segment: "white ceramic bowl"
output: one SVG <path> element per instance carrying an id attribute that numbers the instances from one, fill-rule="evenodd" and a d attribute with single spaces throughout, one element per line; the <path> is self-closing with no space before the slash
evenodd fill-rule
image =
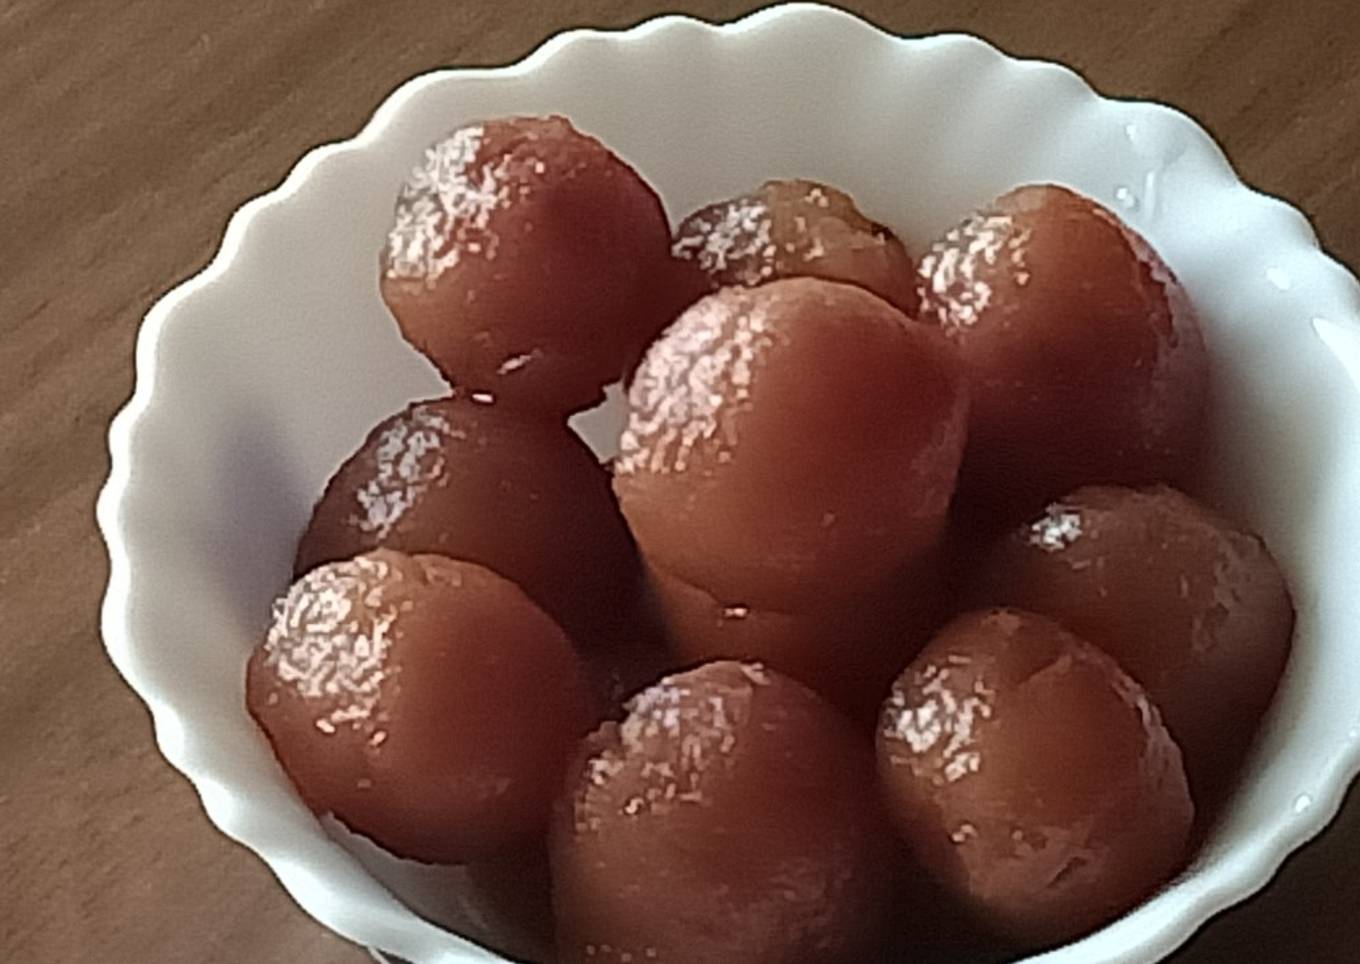
<path id="1" fill-rule="evenodd" d="M 302 807 L 243 708 L 243 666 L 276 594 L 286 585 L 295 541 L 326 478 L 375 422 L 413 398 L 441 391 L 433 371 L 401 342 L 378 297 L 376 258 L 398 185 L 425 145 L 459 123 L 495 114 L 561 112 L 632 161 L 661 191 L 672 217 L 773 176 L 810 176 L 848 189 L 871 214 L 917 245 L 977 204 L 1022 181 L 1061 181 L 1114 207 L 1151 240 L 1182 279 L 1206 322 L 1218 386 L 1206 494 L 1265 535 L 1293 581 L 1299 611 L 1296 650 L 1239 794 L 1187 873 L 1158 897 L 1081 943 L 1042 955 L 1043 962 L 1145 962 L 1170 952 L 1210 916 L 1263 886 L 1286 855 L 1326 825 L 1360 764 L 1360 496 L 1360 287 L 1322 251 L 1300 213 L 1243 185 L 1210 137 L 1185 115 L 1155 104 L 1104 99 L 1062 66 L 1013 59 L 966 35 L 897 39 L 837 10 L 793 4 L 720 27 L 669 16 L 621 33 L 574 32 L 558 36 L 521 63 L 499 70 L 444 70 L 420 76 L 393 93 L 358 137 L 309 152 L 278 189 L 241 207 L 210 267 L 163 298 L 147 316 L 138 344 L 136 393 L 111 428 L 112 471 L 97 510 L 112 562 L 102 628 L 111 659 L 152 710 L 162 753 L 194 783 L 214 824 L 259 854 L 308 913 L 347 938 L 423 964 L 500 960 L 415 914 L 427 878 L 327 829 Z M 586 427 L 595 445 L 607 449 L 612 412 Z"/>

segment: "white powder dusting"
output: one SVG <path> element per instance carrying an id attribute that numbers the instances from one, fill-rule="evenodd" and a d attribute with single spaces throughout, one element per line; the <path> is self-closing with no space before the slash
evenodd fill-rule
<path id="1" fill-rule="evenodd" d="M 397 609 L 385 606 L 380 587 L 392 568 L 380 559 L 363 556 L 317 568 L 295 583 L 286 596 L 275 603 L 272 623 L 264 643 L 265 665 L 306 700 L 327 700 L 333 708 L 314 722 L 319 731 L 331 735 L 342 725 L 361 726 L 372 719 L 383 682 L 389 677 L 386 662 Z"/>
<path id="2" fill-rule="evenodd" d="M 758 356 L 773 343 L 763 308 L 749 300 L 733 298 L 705 298 L 691 307 L 653 344 L 639 369 L 629 393 L 630 418 L 621 436 L 616 473 L 623 476 L 642 471 L 661 473 L 685 471 L 696 446 L 723 432 L 722 441 L 730 447 L 735 431 L 731 417 L 749 399 Z"/>
<path id="3" fill-rule="evenodd" d="M 1055 503 L 1047 507 L 1046 515 L 1029 525 L 1028 544 L 1047 552 L 1058 552 L 1077 541 L 1083 535 L 1082 516 L 1080 511 Z"/>
<path id="4" fill-rule="evenodd" d="M 981 757 L 979 751 L 971 750 L 950 756 L 945 765 L 943 772 L 947 782 L 955 782 L 972 773 L 976 773 L 980 769 Z"/>
<path id="5" fill-rule="evenodd" d="M 677 806 L 705 805 L 704 780 L 711 768 L 728 764 L 738 741 L 737 733 L 748 717 L 751 691 L 770 682 L 759 665 L 742 665 L 742 681 L 734 686 L 717 687 L 700 695 L 672 676 L 640 692 L 627 705 L 627 717 L 611 731 L 614 738 L 586 762 L 582 784 L 574 803 L 574 821 L 578 832 L 592 832 L 600 828 L 601 814 L 612 810 L 630 818 L 662 813 Z M 621 796 L 614 785 L 616 780 L 625 780 L 630 792 Z"/>
<path id="6" fill-rule="evenodd" d="M 494 259 L 499 239 L 489 226 L 493 212 L 511 202 L 513 193 L 505 180 L 506 158 L 478 163 L 478 154 L 483 142 L 484 128 L 477 125 L 462 128 L 426 150 L 422 164 L 413 169 L 399 194 L 386 251 L 386 277 L 393 279 L 420 281 L 431 288 L 441 275 L 469 254 Z"/>
<path id="7" fill-rule="evenodd" d="M 917 677 L 918 686 L 912 697 L 900 687 L 894 687 L 889 697 L 883 730 L 884 736 L 902 742 L 915 756 L 936 753 L 945 782 L 954 782 L 981 769 L 981 755 L 974 747 L 978 722 L 992 718 L 994 693 L 977 680 L 965 693 L 950 683 L 956 672 L 945 666 L 930 664 Z"/>
<path id="8" fill-rule="evenodd" d="M 987 277 L 995 276 L 997 268 L 1010 273 L 1018 286 L 1029 282 L 1025 253 L 1030 237 L 1029 229 L 1016 231 L 1013 218 L 1008 215 L 984 214 L 978 213 L 952 229 L 924 255 L 920 263 L 919 274 L 927 284 L 922 312 L 934 312 L 944 333 L 953 334 L 977 324 L 992 301 L 993 289 Z"/>
<path id="9" fill-rule="evenodd" d="M 609 779 L 617 774 L 623 769 L 624 765 L 622 761 L 603 757 L 594 757 L 587 762 L 587 773 L 589 782 L 593 785 L 598 787 L 605 786 Z"/>
<path id="10" fill-rule="evenodd" d="M 776 247 L 773 242 L 771 213 L 764 202 L 754 197 L 739 197 L 695 214 L 682 226 L 671 251 L 675 257 L 694 261 L 708 275 L 722 278 L 725 282 L 754 286 L 772 277 L 775 270 Z"/>
<path id="11" fill-rule="evenodd" d="M 628 715 L 619 728 L 619 736 L 624 747 L 632 752 L 643 753 L 647 741 L 664 735 L 670 739 L 680 735 L 682 721 L 694 712 L 688 706 L 682 713 L 682 704 L 692 694 L 688 688 L 664 680 L 638 694 L 627 704 Z"/>
<path id="12" fill-rule="evenodd" d="M 825 256 L 827 252 L 820 237 L 813 236 L 809 246 L 802 256 L 803 261 L 808 262 L 816 260 Z"/>
<path id="13" fill-rule="evenodd" d="M 348 521 L 362 532 L 375 534 L 378 539 L 385 539 L 399 520 L 443 474 L 446 466 L 444 447 L 449 439 L 466 437 L 460 430 L 455 430 L 441 413 L 427 407 L 416 406 L 396 418 L 381 434 L 374 452 L 373 476 L 354 494 L 359 511 L 350 516 Z"/>
<path id="14" fill-rule="evenodd" d="M 956 844 L 964 844 L 969 840 L 978 837 L 978 832 L 976 826 L 970 822 L 965 821 L 957 826 L 956 828 L 950 835 L 951 840 Z"/>

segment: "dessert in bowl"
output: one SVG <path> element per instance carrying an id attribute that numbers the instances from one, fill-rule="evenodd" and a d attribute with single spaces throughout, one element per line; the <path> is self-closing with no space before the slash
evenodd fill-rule
<path id="1" fill-rule="evenodd" d="M 1357 720 L 1348 699 L 1360 674 L 1348 646 L 1360 619 L 1346 588 L 1356 567 L 1360 509 L 1348 495 L 1360 489 L 1358 296 L 1353 278 L 1321 252 L 1298 212 L 1242 186 L 1211 139 L 1187 118 L 1157 105 L 1103 100 L 1062 67 L 1012 60 L 971 37 L 891 38 L 840 12 L 795 5 L 721 28 L 670 17 L 621 34 L 569 33 L 511 69 L 432 73 L 401 88 L 355 140 L 310 154 L 278 191 L 249 205 L 233 220 L 215 263 L 152 310 L 138 346 L 138 392 L 112 431 L 113 471 L 99 509 L 113 564 L 104 633 L 115 663 L 152 708 L 163 752 L 197 784 L 212 820 L 258 852 L 308 912 L 349 938 L 415 962 L 497 959 L 450 929 L 478 930 L 477 906 L 453 914 L 440 902 L 451 878 L 470 874 L 400 861 L 305 806 L 245 708 L 245 667 L 292 575 L 298 540 L 327 481 L 373 427 L 411 402 L 450 392 L 435 368 L 404 343 L 379 294 L 377 253 L 391 226 L 394 199 L 426 148 L 463 124 L 503 117 L 560 115 L 604 144 L 656 187 L 672 226 L 723 199 L 741 197 L 769 179 L 808 179 L 839 189 L 918 257 L 969 213 L 1022 184 L 1059 184 L 1099 203 L 1149 242 L 1179 281 L 1199 320 L 1210 370 L 1202 463 L 1183 483 L 1200 500 L 1265 540 L 1289 584 L 1297 616 L 1288 663 L 1232 789 L 1177 878 L 1121 918 L 1045 959 L 1145 960 L 1173 949 L 1211 914 L 1263 885 L 1286 854 L 1326 824 L 1357 765 Z M 628 413 L 620 390 L 602 406 L 574 417 L 572 424 L 601 457 L 613 456 Z M 581 367 L 562 366 L 553 375 L 578 404 Z M 771 608 L 788 609 L 787 586 L 770 584 Z M 643 667 L 628 692 L 658 680 L 658 667 Z M 709 580 L 716 603 L 743 602 Z M 706 573 L 682 561 L 689 586 Z"/>

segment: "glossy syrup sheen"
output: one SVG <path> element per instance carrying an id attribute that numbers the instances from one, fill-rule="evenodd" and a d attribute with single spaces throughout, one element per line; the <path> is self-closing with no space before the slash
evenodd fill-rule
<path id="1" fill-rule="evenodd" d="M 1194 811 L 1179 750 L 1144 691 L 1103 652 L 1046 618 L 1019 610 L 985 610 L 962 615 L 945 627 L 904 671 L 884 706 L 878 738 L 879 768 L 891 814 L 914 855 L 942 887 L 972 909 L 980 921 L 1029 949 L 1074 938 L 1118 916 L 1168 880 L 1184 862 Z"/>
<path id="2" fill-rule="evenodd" d="M 564 632 L 513 584 L 482 567 L 437 556 L 378 551 L 310 570 L 277 604 L 273 624 L 249 661 L 246 702 L 305 800 L 317 813 L 333 813 L 341 822 L 398 855 L 425 862 L 454 863 L 528 846 L 540 838 L 571 747 L 590 728 L 592 707 L 584 669 Z"/>
<path id="3" fill-rule="evenodd" d="M 399 193 L 391 231 L 382 254 L 381 292 L 406 338 L 429 357 L 455 388 L 550 412 L 569 411 L 596 403 L 603 387 L 619 378 L 627 361 L 676 311 L 669 290 L 669 227 L 658 196 L 629 165 L 561 117 L 515 117 L 464 126 L 430 147 Z"/>
<path id="4" fill-rule="evenodd" d="M 457 397 L 416 403 L 380 423 L 333 476 L 316 506 L 297 553 L 296 572 L 381 546 L 405 551 L 435 553 L 479 563 L 516 582 L 588 648 L 615 627 L 628 608 L 636 586 L 635 556 L 627 529 L 611 495 L 609 476 L 582 441 L 562 423 L 473 398 Z"/>
<path id="5" fill-rule="evenodd" d="M 711 204 L 688 215 L 677 228 L 671 253 L 692 271 L 691 283 L 696 294 L 730 285 L 754 286 L 784 277 L 814 277 L 854 284 L 873 292 L 914 318 L 918 303 L 914 263 L 900 240 L 888 228 L 865 217 L 848 194 L 828 185 L 807 180 L 771 180 L 749 193 Z"/>
<path id="6" fill-rule="evenodd" d="M 622 722 L 607 724 L 588 739 L 572 771 L 553 826 L 550 845 L 559 954 L 563 964 L 661 962 L 676 964 L 846 964 L 858 960 L 884 909 L 889 868 L 878 857 L 888 835 L 872 787 L 872 758 L 867 745 L 830 706 L 801 685 L 755 664 L 719 661 L 664 678 L 632 698 Z"/>
<path id="7" fill-rule="evenodd" d="M 1193 467 L 1203 432 L 1208 373 L 1205 347 L 1196 316 L 1175 277 L 1150 246 L 1105 208 L 1064 188 L 1034 184 L 1007 193 L 948 232 L 921 258 L 921 319 L 937 325 L 955 345 L 968 372 L 973 401 L 968 448 L 960 478 L 961 498 L 973 511 L 1005 517 L 1028 514 L 1077 485 L 1102 482 L 1140 483 L 1181 480 Z"/>
<path id="8" fill-rule="evenodd" d="M 1289 655 L 1294 613 L 1286 581 L 1264 543 L 1183 493 L 1161 486 L 1148 488 L 1084 487 L 1054 502 L 1045 513 L 1002 538 L 984 554 L 970 594 L 979 603 L 1016 605 L 1049 615 L 1110 653 L 1152 696 L 1183 749 L 1193 784 L 1207 797 L 1222 791 L 1235 773 L 1275 689 Z"/>
<path id="9" fill-rule="evenodd" d="M 652 345 L 628 393 L 629 419 L 621 439 L 614 484 L 624 514 L 644 554 L 662 568 L 723 599 L 794 612 L 814 595 L 846 598 L 932 546 L 941 532 L 962 447 L 967 400 L 958 365 L 943 337 L 858 287 L 815 279 L 789 279 L 751 289 L 726 288 L 695 303 Z"/>

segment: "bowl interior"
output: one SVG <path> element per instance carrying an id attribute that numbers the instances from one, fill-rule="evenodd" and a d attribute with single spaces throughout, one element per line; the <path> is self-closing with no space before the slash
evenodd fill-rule
<path id="1" fill-rule="evenodd" d="M 1169 950 L 1213 911 L 1260 885 L 1288 850 L 1326 821 L 1357 762 L 1360 602 L 1350 589 L 1360 565 L 1360 309 L 1353 280 L 1316 250 L 1307 224 L 1291 209 L 1241 187 L 1208 136 L 1181 115 L 1154 105 L 1103 100 L 1066 69 L 1009 59 L 969 37 L 892 39 L 843 14 L 800 7 L 719 29 L 675 18 L 622 35 L 575 34 L 512 69 L 432 74 L 402 88 L 359 139 L 309 157 L 279 193 L 234 221 L 215 267 L 155 309 L 139 352 L 139 395 L 115 432 L 115 477 L 100 513 L 116 557 L 105 630 L 114 660 L 154 708 L 166 755 L 196 780 L 213 820 L 260 852 L 309 911 L 346 935 L 419 961 L 493 959 L 415 918 L 302 808 L 243 709 L 243 665 L 288 577 L 295 540 L 327 478 L 376 421 L 408 402 L 443 390 L 431 367 L 403 344 L 377 295 L 377 257 L 397 187 L 425 145 L 460 123 L 491 115 L 560 112 L 616 150 L 658 188 L 672 217 L 775 176 L 813 177 L 842 187 L 916 249 L 972 207 L 1017 184 L 1038 180 L 1065 183 L 1116 209 L 1157 247 L 1184 283 L 1203 318 L 1215 364 L 1215 406 L 1204 495 L 1263 533 L 1291 577 L 1299 610 L 1296 651 L 1239 793 L 1183 880 L 1124 920 L 1047 960 L 1145 960 Z M 607 454 L 619 421 L 616 402 L 577 421 L 591 443 Z M 355 848 L 398 891 L 415 886 L 404 868 Z"/>

